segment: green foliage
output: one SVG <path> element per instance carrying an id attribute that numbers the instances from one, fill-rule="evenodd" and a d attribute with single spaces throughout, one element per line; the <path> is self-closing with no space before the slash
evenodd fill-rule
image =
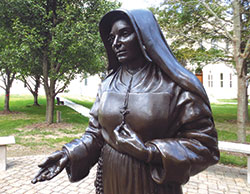
<path id="1" fill-rule="evenodd" d="M 104 63 L 101 59 L 103 49 L 98 32 L 98 23 L 101 17 L 109 10 L 116 7 L 117 5 L 108 1 L 102 0 L 89 0 L 84 2 L 79 0 L 61 1 L 47 1 L 43 0 L 38 2 L 33 0 L 2 0 L 2 7 L 6 7 L 8 4 L 8 9 L 2 10 L 2 21 L 8 23 L 15 35 L 21 43 L 20 46 L 24 53 L 19 53 L 20 57 L 26 61 L 26 65 L 40 67 L 40 71 L 42 66 L 41 61 L 44 52 L 47 51 L 47 57 L 49 65 L 48 73 L 50 78 L 55 79 L 64 83 L 74 78 L 73 73 L 81 73 L 86 72 L 91 73 L 95 73 L 103 68 Z M 27 69 L 22 71 L 27 71 Z"/>
<path id="2" fill-rule="evenodd" d="M 170 46 L 180 62 L 184 65 L 188 63 L 188 64 L 194 65 L 189 69 L 193 71 L 199 68 L 201 68 L 209 63 L 215 64 L 218 62 L 229 63 L 235 66 L 239 83 L 238 92 L 239 99 L 238 100 L 239 112 L 237 120 L 238 120 L 238 141 L 245 142 L 245 128 L 246 118 L 244 115 L 246 112 L 246 91 L 247 87 L 245 81 L 250 77 L 246 75 L 249 69 L 250 55 L 250 32 L 249 28 L 250 20 L 250 2 L 246 0 L 238 1 L 240 0 L 181 0 L 177 1 L 173 0 L 165 0 L 160 7 L 152 9 L 156 14 L 161 26 L 164 30 L 168 39 L 170 39 Z"/>
<path id="3" fill-rule="evenodd" d="M 156 15 L 161 27 L 166 34 L 166 38 L 170 40 L 170 46 L 179 61 L 183 64 L 187 63 L 204 66 L 209 63 L 214 62 L 221 61 L 229 63 L 233 63 L 233 53 L 227 48 L 232 48 L 232 41 L 228 36 L 233 34 L 233 27 L 232 29 L 233 19 L 232 0 L 223 0 L 215 1 L 205 0 L 204 2 L 209 6 L 210 10 L 203 4 L 203 1 L 195 0 L 182 0 L 178 1 L 166 0 L 157 8 L 152 8 L 152 10 Z M 249 1 L 242 1 L 242 18 L 245 18 L 242 28 L 243 29 L 243 45 L 250 33 L 249 28 L 249 14 Z M 227 29 L 228 35 L 224 30 L 225 25 Z M 224 45 L 220 46 L 220 43 L 224 43 Z"/>
<path id="4" fill-rule="evenodd" d="M 102 16 L 108 11 L 117 7 L 118 3 L 105 0 L 89 0 L 85 1 L 79 0 L 55 0 L 51 1 L 43 0 L 39 1 L 33 0 L 2 0 L 0 3 L 0 23 L 3 28 L 0 28 L 0 40 L 5 38 L 4 48 L 0 50 L 0 65 L 5 61 L 12 62 L 15 67 L 15 72 L 19 72 L 22 76 L 42 76 L 42 82 L 45 86 L 47 100 L 48 99 L 52 99 L 59 93 L 64 91 L 77 74 L 93 74 L 104 70 L 105 60 L 103 60 L 104 50 L 99 34 L 98 24 Z M 46 113 L 46 118 L 48 122 L 52 122 L 53 109 L 49 107 Z M 48 106 L 52 106 L 52 103 L 48 100 Z M 9 38 L 6 39 L 6 34 Z M 9 56 L 13 56 L 11 59 Z"/>

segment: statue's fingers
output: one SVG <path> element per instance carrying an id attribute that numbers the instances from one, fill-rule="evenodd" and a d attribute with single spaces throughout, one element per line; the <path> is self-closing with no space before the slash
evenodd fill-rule
<path id="1" fill-rule="evenodd" d="M 41 182 L 47 179 L 43 178 L 49 173 L 48 169 L 41 169 L 35 177 L 31 182 L 34 184 L 38 182 Z"/>
<path id="2" fill-rule="evenodd" d="M 50 174 L 50 171 L 49 170 L 45 172 L 41 175 L 39 180 L 41 181 L 50 180 L 48 178 Z"/>
<path id="3" fill-rule="evenodd" d="M 68 162 L 68 158 L 67 155 L 64 155 L 64 157 L 62 157 L 59 161 L 58 165 L 53 167 L 54 168 L 49 168 L 50 172 L 50 174 L 46 177 L 48 177 L 48 181 L 49 180 L 55 177 L 56 176 L 64 169 Z"/>
<path id="4" fill-rule="evenodd" d="M 47 175 L 46 180 L 50 180 L 56 176 L 62 171 L 60 167 L 59 166 L 53 171 L 52 171 Z"/>
<path id="5" fill-rule="evenodd" d="M 44 168 L 48 165 L 50 164 L 52 159 L 49 157 L 45 159 L 42 163 L 38 164 L 38 167 L 43 168 Z"/>
<path id="6" fill-rule="evenodd" d="M 32 180 L 31 181 L 32 184 L 36 184 L 38 182 L 36 178 L 35 178 Z"/>
<path id="7" fill-rule="evenodd" d="M 35 177 L 32 181 L 33 184 L 33 182 L 36 183 L 37 182 L 37 178 L 42 175 L 45 171 L 49 171 L 48 170 L 47 168 L 41 168 L 38 173 L 37 173 Z"/>

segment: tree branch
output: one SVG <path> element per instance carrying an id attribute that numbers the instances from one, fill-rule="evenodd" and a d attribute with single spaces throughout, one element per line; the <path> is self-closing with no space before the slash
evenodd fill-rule
<path id="1" fill-rule="evenodd" d="M 203 5 L 207 8 L 207 10 L 211 12 L 217 20 L 221 22 L 221 24 L 222 24 L 226 21 L 224 21 L 220 18 L 218 16 L 210 7 L 204 0 L 201 1 Z M 234 38 L 228 31 L 225 26 L 226 25 L 222 25 L 222 29 L 223 28 L 228 37 L 232 40 L 234 40 Z"/>
<path id="2" fill-rule="evenodd" d="M 247 75 L 245 78 L 246 81 L 250 79 L 250 75 Z"/>
<path id="3" fill-rule="evenodd" d="M 55 68 L 55 72 L 58 73 L 61 67 L 61 63 L 57 63 L 56 67 Z"/>
<path id="4" fill-rule="evenodd" d="M 71 79 L 74 75 L 74 73 L 70 73 L 69 78 L 65 83 L 64 81 L 64 85 L 55 92 L 56 94 L 56 95 L 62 92 L 66 89 L 70 82 L 69 80 L 71 80 Z"/>
<path id="5" fill-rule="evenodd" d="M 7 85 L 7 81 L 4 73 L 1 71 L 1 74 L 2 80 L 1 80 L 6 88 Z"/>
<path id="6" fill-rule="evenodd" d="M 217 24 L 211 21 L 210 21 L 202 15 L 198 13 L 197 13 L 203 20 L 204 21 L 211 25 L 212 26 L 218 29 L 219 30 L 223 30 L 224 26 L 225 25 L 227 24 L 225 23 L 224 25 L 220 26 L 222 25 L 217 25 Z M 218 31 L 212 28 L 213 31 L 220 35 L 226 36 L 222 33 L 221 33 Z M 230 22 L 231 24 L 233 23 L 231 22 Z"/>
<path id="7" fill-rule="evenodd" d="M 250 38 L 249 38 L 246 44 L 246 46 L 244 52 L 242 54 L 242 58 L 245 59 L 249 56 L 250 52 Z"/>
<path id="8" fill-rule="evenodd" d="M 15 78 L 16 73 L 13 73 L 10 79 L 10 84 L 11 86 Z"/>

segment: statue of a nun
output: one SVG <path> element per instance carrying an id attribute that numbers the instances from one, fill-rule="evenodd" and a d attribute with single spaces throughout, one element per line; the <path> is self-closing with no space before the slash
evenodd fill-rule
<path id="1" fill-rule="evenodd" d="M 108 12 L 101 20 L 99 27 L 102 40 L 106 49 L 109 64 L 108 68 L 111 72 L 102 83 L 98 92 L 96 100 L 90 112 L 91 116 L 88 127 L 82 137 L 64 145 L 62 150 L 54 153 L 43 163 L 38 166 L 42 169 L 32 182 L 35 183 L 39 181 L 50 180 L 65 168 L 71 182 L 79 181 L 88 175 L 90 169 L 97 163 L 96 193 L 113 194 L 182 194 L 181 185 L 187 183 L 190 177 L 218 162 L 219 158 L 217 135 L 208 98 L 202 85 L 196 77 L 179 64 L 167 44 L 156 20 L 152 13 L 147 10 L 123 10 L 119 9 Z"/>

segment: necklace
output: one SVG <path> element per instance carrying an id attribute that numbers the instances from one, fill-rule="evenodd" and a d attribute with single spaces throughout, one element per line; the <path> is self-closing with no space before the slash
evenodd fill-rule
<path id="1" fill-rule="evenodd" d="M 125 122 L 125 118 L 126 116 L 129 112 L 128 108 L 129 94 L 130 93 L 133 79 L 133 74 L 132 74 L 129 84 L 125 97 L 124 104 L 120 112 L 121 113 L 123 118 L 123 122 Z"/>

